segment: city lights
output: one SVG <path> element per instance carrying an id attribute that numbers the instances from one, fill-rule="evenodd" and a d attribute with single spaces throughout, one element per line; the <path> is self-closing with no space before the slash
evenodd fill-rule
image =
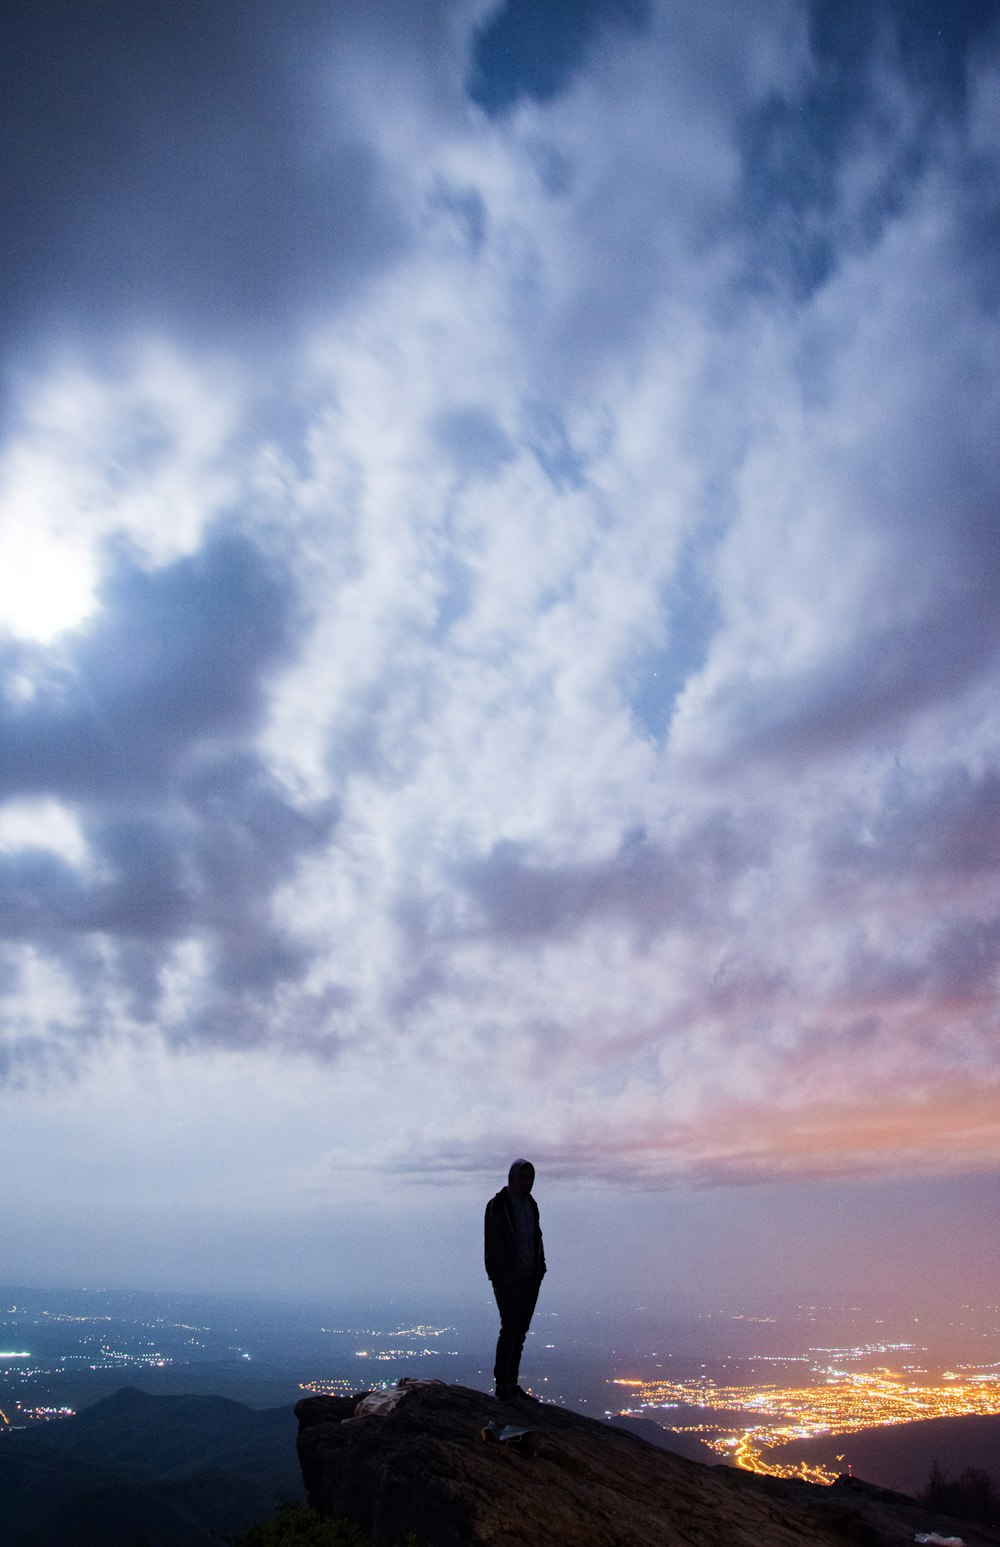
<path id="1" fill-rule="evenodd" d="M 684 1381 L 617 1379 L 612 1384 L 625 1388 L 639 1400 L 622 1412 L 652 1416 L 648 1410 L 682 1405 L 701 1407 L 708 1412 L 741 1410 L 749 1421 L 736 1428 L 710 1423 L 678 1426 L 678 1432 L 697 1433 L 709 1447 L 745 1470 L 824 1483 L 834 1482 L 837 1473 L 820 1464 L 781 1462 L 768 1453 L 789 1442 L 826 1435 L 848 1435 L 861 1430 L 928 1419 L 1000 1413 L 1000 1386 L 995 1369 L 968 1371 L 963 1378 L 947 1371 L 940 1385 L 919 1384 L 889 1369 L 852 1373 L 814 1367 L 813 1374 L 820 1377 L 814 1384 L 802 1386 L 721 1385 L 708 1378 Z"/>

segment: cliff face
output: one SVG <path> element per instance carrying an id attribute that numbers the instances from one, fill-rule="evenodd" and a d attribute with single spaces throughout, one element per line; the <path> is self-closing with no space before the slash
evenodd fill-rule
<path id="1" fill-rule="evenodd" d="M 501 1407 L 491 1396 L 455 1385 L 427 1384 L 413 1386 L 389 1412 L 354 1417 L 358 1399 L 310 1398 L 298 1403 L 300 1461 L 310 1502 L 322 1515 L 345 1517 L 370 1532 L 381 1547 L 392 1547 L 413 1531 L 422 1547 L 560 1547 L 806 1547 L 904 1547 L 919 1531 L 962 1536 L 967 1547 L 998 1547 L 1000 1536 L 941 1520 L 907 1498 L 846 1479 L 830 1488 L 760 1478 L 725 1467 L 708 1467 L 666 1452 L 627 1432 L 557 1407 L 521 1401 Z M 482 1433 L 488 1425 L 528 1427 L 528 1437 L 505 1443 Z"/>

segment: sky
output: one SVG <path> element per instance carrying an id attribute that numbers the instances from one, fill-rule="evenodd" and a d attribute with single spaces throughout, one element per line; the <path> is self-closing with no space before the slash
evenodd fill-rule
<path id="1" fill-rule="evenodd" d="M 995 1288 L 1000 1135 L 1000 18 L 991 0 L 747 0 L 208 0 L 22 0 L 0 60 L 4 194 L 0 204 L 0 1148 L 6 1281 L 321 1293 L 364 1287 L 483 1297 L 481 1207 L 520 1154 L 535 1161 L 554 1303 L 914 1286 L 975 1297 Z"/>

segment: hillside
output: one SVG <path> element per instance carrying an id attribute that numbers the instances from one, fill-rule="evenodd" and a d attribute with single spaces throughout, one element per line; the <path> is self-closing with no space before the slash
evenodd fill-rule
<path id="1" fill-rule="evenodd" d="M 10 1547 L 132 1547 L 141 1535 L 156 1547 L 218 1547 L 219 1535 L 239 1532 L 255 1520 L 269 1516 L 278 1500 L 302 1498 L 302 1487 L 295 1459 L 295 1422 L 290 1408 L 258 1411 L 222 1397 L 195 1396 L 157 1397 L 127 1388 L 81 1412 L 76 1418 L 3 1435 L 0 1441 L 0 1541 Z"/>
<path id="2" fill-rule="evenodd" d="M 923 1491 L 935 1460 L 946 1474 L 958 1475 L 967 1467 L 986 1469 L 1000 1482 L 1000 1416 L 974 1415 L 927 1420 L 868 1430 L 859 1433 L 798 1442 L 774 1449 L 774 1459 L 794 1462 L 799 1460 L 820 1461 L 835 1468 L 850 1465 L 855 1474 L 875 1483 L 907 1493 Z"/>
<path id="3" fill-rule="evenodd" d="M 938 1517 L 911 1499 L 847 1478 L 830 1488 L 761 1477 L 726 1467 L 709 1467 L 655 1447 L 632 1433 L 552 1405 L 520 1402 L 500 1407 L 492 1397 L 460 1386 L 430 1383 L 413 1386 L 387 1415 L 356 1417 L 352 1400 L 316 1396 L 298 1403 L 300 1459 L 311 1504 L 324 1515 L 345 1517 L 373 1534 L 380 1547 L 391 1547 L 412 1531 L 426 1547 L 647 1547 L 841 1547 L 902 1547 L 922 1531 L 961 1536 L 968 1547 L 1000 1543 L 999 1535 Z M 481 1437 L 487 1424 L 527 1426 L 529 1433 L 520 1448 Z"/>
<path id="4" fill-rule="evenodd" d="M 634 1434 L 660 1449 L 709 1465 L 720 1465 L 720 1457 L 696 1435 L 669 1429 L 653 1420 L 635 1415 L 627 1414 L 613 1416 L 609 1421 L 614 1426 Z"/>
<path id="5" fill-rule="evenodd" d="M 520 1403 L 503 1408 L 481 1391 L 433 1383 L 414 1386 L 386 1416 L 355 1417 L 356 1400 L 318 1397 L 299 1402 L 298 1463 L 295 1418 L 289 1408 L 255 1410 L 220 1396 L 156 1397 L 128 1388 L 82 1412 L 78 1418 L 0 1437 L 0 1542 L 10 1547 L 131 1547 L 142 1537 L 153 1547 L 211 1547 L 271 1514 L 280 1498 L 302 1499 L 304 1478 L 312 1501 L 322 1513 L 349 1517 L 390 1547 L 414 1530 L 422 1547 L 651 1547 L 905 1547 L 922 1530 L 961 1536 L 967 1547 L 1000 1547 L 1000 1535 L 937 1516 L 904 1496 L 846 1478 L 829 1489 L 782 1482 L 692 1460 L 656 1447 L 637 1434 L 551 1405 Z M 1000 1420 L 951 1419 L 858 1435 L 850 1442 L 856 1473 L 879 1479 L 890 1465 L 911 1467 L 922 1483 L 935 1457 L 947 1471 L 995 1463 Z M 528 1427 L 524 1451 L 480 1438 L 488 1423 Z M 862 1464 L 860 1440 L 871 1450 Z"/>

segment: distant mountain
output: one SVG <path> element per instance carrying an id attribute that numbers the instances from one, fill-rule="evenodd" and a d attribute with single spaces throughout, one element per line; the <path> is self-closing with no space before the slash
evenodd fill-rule
<path id="1" fill-rule="evenodd" d="M 653 1420 L 629 1415 L 618 1415 L 609 1420 L 613 1426 L 627 1430 L 661 1449 L 709 1465 L 725 1464 L 717 1453 L 695 1435 L 671 1430 Z"/>
<path id="2" fill-rule="evenodd" d="M 0 1436 L 0 1540 L 8 1547 L 131 1547 L 143 1536 L 156 1547 L 218 1547 L 219 1534 L 238 1534 L 254 1521 L 269 1516 L 280 1499 L 302 1500 L 303 1492 L 295 1451 L 296 1425 L 291 1408 L 256 1410 L 226 1398 L 211 1396 L 152 1396 L 127 1387 L 70 1419 Z"/>
<path id="3" fill-rule="evenodd" d="M 778 1448 L 771 1454 L 783 1461 L 819 1461 L 841 1472 L 851 1470 L 866 1481 L 913 1495 L 923 1491 L 935 1460 L 944 1472 L 957 1476 L 969 1467 L 987 1469 L 1000 1485 L 1000 1416 L 969 1416 L 926 1420 L 862 1431 L 854 1434 L 799 1441 Z"/>
<path id="4" fill-rule="evenodd" d="M 821 1463 L 837 1473 L 849 1472 L 877 1486 L 915 1496 L 925 1489 L 934 1462 L 951 1477 L 957 1477 L 969 1467 L 988 1470 L 1000 1487 L 1000 1416 L 952 1417 L 885 1426 L 847 1435 L 831 1435 L 792 1442 L 768 1451 L 767 1455 L 784 1464 Z M 727 1464 L 695 1435 L 676 1432 L 649 1419 L 621 1415 L 610 1422 L 674 1453 L 709 1464 Z"/>
<path id="5" fill-rule="evenodd" d="M 154 1395 L 225 1395 L 237 1401 L 257 1407 L 291 1405 L 300 1398 L 301 1392 L 298 1382 L 315 1373 L 315 1362 L 306 1360 L 293 1372 L 258 1359 L 200 1360 L 193 1362 L 130 1369 L 127 1375 L 120 1369 L 68 1368 L 57 1376 L 41 1377 L 32 1382 L 33 1399 L 40 1405 L 68 1405 L 80 1411 L 116 1393 L 126 1377 L 135 1388 Z"/>

